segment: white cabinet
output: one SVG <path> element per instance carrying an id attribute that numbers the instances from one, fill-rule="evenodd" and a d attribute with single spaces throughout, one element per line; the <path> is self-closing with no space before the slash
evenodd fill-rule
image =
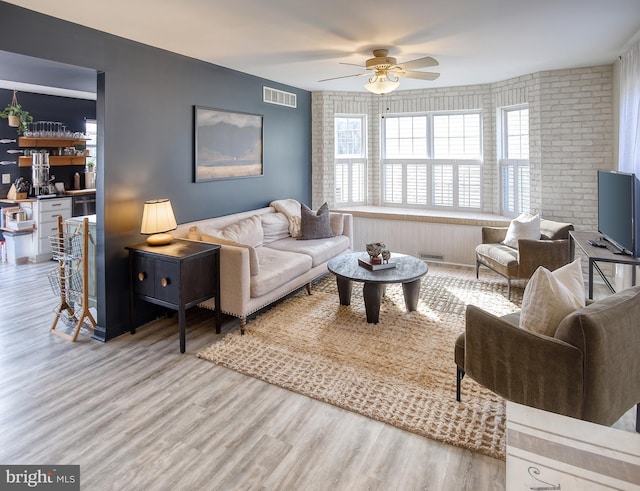
<path id="1" fill-rule="evenodd" d="M 30 259 L 33 262 L 43 262 L 52 258 L 50 242 L 49 236 L 58 234 L 58 216 L 62 216 L 63 220 L 71 218 L 72 212 L 72 201 L 71 197 L 65 197 L 63 198 L 53 198 L 39 199 L 28 203 L 20 204 L 24 207 L 31 207 L 32 211 L 32 218 L 35 222 L 36 229 L 33 235 L 32 253 Z"/>

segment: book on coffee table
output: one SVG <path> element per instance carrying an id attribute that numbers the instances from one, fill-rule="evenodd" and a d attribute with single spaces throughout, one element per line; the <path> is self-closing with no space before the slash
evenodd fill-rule
<path id="1" fill-rule="evenodd" d="M 371 263 L 367 261 L 362 259 L 358 259 L 358 264 L 363 267 L 372 271 L 388 269 L 394 268 L 396 267 L 395 263 L 391 262 L 378 264 L 371 264 Z"/>

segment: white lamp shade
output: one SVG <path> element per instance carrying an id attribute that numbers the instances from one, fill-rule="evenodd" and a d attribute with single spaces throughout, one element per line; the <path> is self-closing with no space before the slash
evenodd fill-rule
<path id="1" fill-rule="evenodd" d="M 144 205 L 141 229 L 141 234 L 154 234 L 167 232 L 176 229 L 177 225 L 170 201 L 169 199 L 147 200 Z"/>

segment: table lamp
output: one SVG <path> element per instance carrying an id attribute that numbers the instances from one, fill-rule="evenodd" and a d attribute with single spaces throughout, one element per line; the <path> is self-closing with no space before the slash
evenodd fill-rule
<path id="1" fill-rule="evenodd" d="M 141 230 L 141 234 L 149 235 L 146 242 L 151 246 L 157 246 L 170 244 L 173 239 L 173 235 L 169 232 L 176 229 L 177 225 L 170 201 L 169 199 L 163 199 L 149 200 L 145 202 L 143 212 Z"/>

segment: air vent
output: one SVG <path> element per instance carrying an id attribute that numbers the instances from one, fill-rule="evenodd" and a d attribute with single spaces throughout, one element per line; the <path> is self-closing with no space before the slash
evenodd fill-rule
<path id="1" fill-rule="evenodd" d="M 424 260 L 443 261 L 444 259 L 443 255 L 425 253 L 421 253 L 420 252 L 419 257 Z"/>
<path id="2" fill-rule="evenodd" d="M 297 98 L 296 94 L 291 93 L 272 88 L 263 85 L 263 100 L 264 102 L 288 107 L 293 108 L 297 108 Z"/>

